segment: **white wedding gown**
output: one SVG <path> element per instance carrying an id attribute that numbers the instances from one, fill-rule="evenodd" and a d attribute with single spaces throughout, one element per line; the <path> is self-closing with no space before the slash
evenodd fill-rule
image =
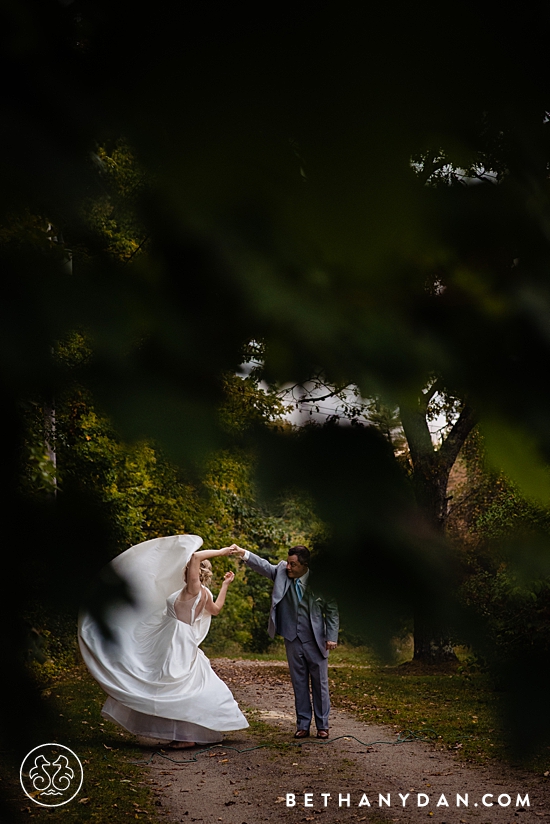
<path id="1" fill-rule="evenodd" d="M 83 658 L 92 675 L 109 696 L 102 710 L 102 715 L 135 734 L 157 739 L 212 743 L 221 741 L 223 732 L 247 728 L 248 724 L 227 686 L 213 671 L 207 658 L 198 647 L 208 633 L 211 617 L 203 608 L 206 598 L 213 598 L 204 586 L 195 600 L 178 604 L 179 620 L 174 603 L 182 588 L 182 571 L 192 555 L 202 544 L 202 539 L 192 534 L 154 539 L 132 547 L 113 560 L 110 565 L 128 583 L 135 601 L 134 605 L 118 604 L 108 609 L 107 622 L 114 635 L 114 641 L 107 640 L 89 614 L 82 613 L 79 620 L 79 644 Z"/>

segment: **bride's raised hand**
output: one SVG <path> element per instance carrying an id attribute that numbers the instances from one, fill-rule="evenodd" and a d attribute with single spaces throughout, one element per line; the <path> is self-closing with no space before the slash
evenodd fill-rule
<path id="1" fill-rule="evenodd" d="M 245 550 L 235 544 L 232 544 L 230 548 L 230 554 L 233 555 L 237 556 L 242 558 L 244 556 Z"/>

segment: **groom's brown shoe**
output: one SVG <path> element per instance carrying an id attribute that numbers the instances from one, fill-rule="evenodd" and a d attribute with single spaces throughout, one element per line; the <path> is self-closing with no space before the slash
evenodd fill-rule
<path id="1" fill-rule="evenodd" d="M 309 731 L 304 729 L 300 729 L 295 732 L 294 737 L 294 738 L 298 739 L 302 739 L 308 737 L 309 737 Z"/>
<path id="2" fill-rule="evenodd" d="M 317 736 L 315 736 L 319 739 L 323 739 L 325 740 L 329 738 L 329 731 L 325 729 L 322 729 L 317 731 Z"/>

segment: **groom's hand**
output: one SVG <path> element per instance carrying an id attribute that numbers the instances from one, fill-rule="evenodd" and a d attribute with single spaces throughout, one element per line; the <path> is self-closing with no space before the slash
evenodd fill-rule
<path id="1" fill-rule="evenodd" d="M 238 545 L 234 544 L 230 546 L 230 555 L 234 555 L 243 558 L 246 551 L 238 546 Z"/>
<path id="2" fill-rule="evenodd" d="M 326 650 L 329 651 L 335 649 L 337 646 L 337 642 L 327 641 L 326 642 Z"/>

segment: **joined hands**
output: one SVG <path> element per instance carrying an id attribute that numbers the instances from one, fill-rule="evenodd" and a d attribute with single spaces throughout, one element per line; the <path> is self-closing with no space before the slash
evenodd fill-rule
<path id="1" fill-rule="evenodd" d="M 231 546 L 221 548 L 217 552 L 218 555 L 233 555 L 237 556 L 242 557 L 244 556 L 245 550 L 241 548 L 236 544 L 232 544 Z"/>

